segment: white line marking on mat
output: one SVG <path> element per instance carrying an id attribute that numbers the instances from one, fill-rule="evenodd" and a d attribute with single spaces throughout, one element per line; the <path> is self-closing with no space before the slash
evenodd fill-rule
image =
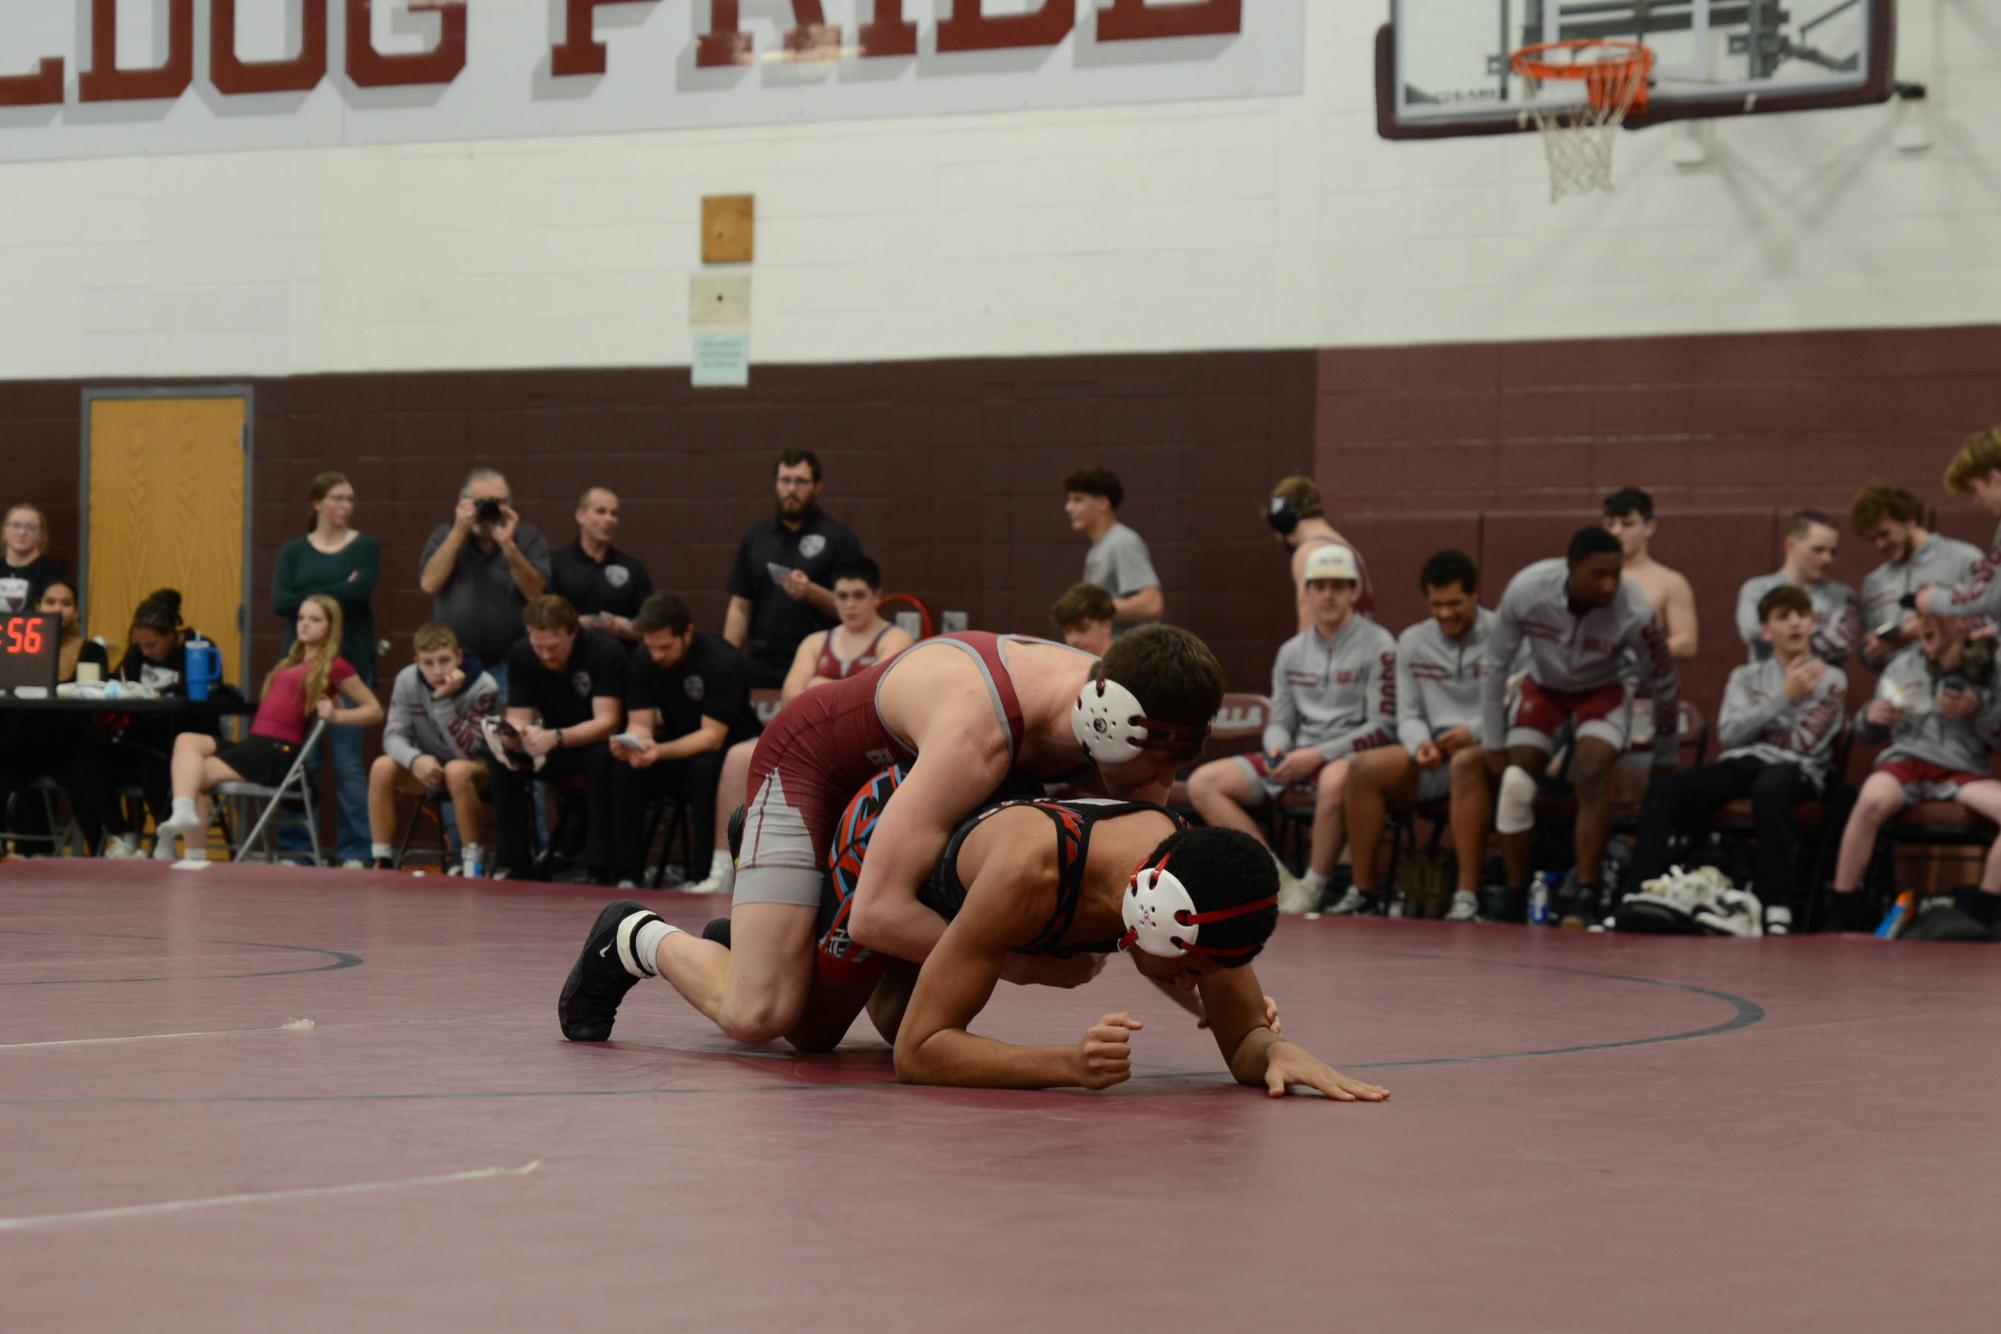
<path id="1" fill-rule="evenodd" d="M 520 1167 L 491 1167 L 441 1175 L 323 1187 L 308 1187 L 258 1193 L 245 1193 L 60 1214 L 0 1218 L 0 1233 L 66 1223 L 105 1221 L 176 1213 L 221 1206 L 372 1193 L 426 1186 L 469 1182 L 509 1176 L 525 1176 L 539 1169 L 539 1159 Z"/>
<path id="2" fill-rule="evenodd" d="M 0 1051 L 140 1042 L 144 1041 L 312 1030 L 316 1025 L 309 1019 L 295 1019 L 283 1025 L 272 1027 L 122 1036 L 86 1039 L 56 1040 L 8 1044 L 0 1044 Z"/>

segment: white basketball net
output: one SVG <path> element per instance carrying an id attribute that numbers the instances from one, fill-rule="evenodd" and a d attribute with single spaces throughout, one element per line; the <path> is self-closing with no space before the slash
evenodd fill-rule
<path id="1" fill-rule="evenodd" d="M 1517 62 L 1516 71 L 1523 82 L 1527 116 L 1541 133 L 1549 166 L 1552 203 L 1574 194 L 1613 190 L 1613 146 L 1616 134 L 1647 87 L 1651 60 L 1634 58 L 1622 47 L 1605 48 L 1593 44 L 1560 49 L 1538 57 L 1538 64 L 1564 63 L 1580 71 L 1577 75 L 1545 80 Z M 1583 100 L 1550 101 L 1545 84 L 1586 93 Z"/>

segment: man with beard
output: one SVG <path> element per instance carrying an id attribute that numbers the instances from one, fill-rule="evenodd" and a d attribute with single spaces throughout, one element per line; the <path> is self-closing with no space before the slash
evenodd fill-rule
<path id="1" fill-rule="evenodd" d="M 1625 572 L 1621 538 L 1604 528 L 1590 527 L 1574 533 L 1566 556 L 1535 562 L 1514 576 L 1501 599 L 1487 644 L 1487 662 L 1482 684 L 1485 748 L 1506 758 L 1496 803 L 1496 830 L 1501 834 L 1511 916 L 1526 894 L 1532 854 L 1536 789 L 1563 737 L 1570 738 L 1569 778 L 1575 790 L 1576 891 L 1571 900 L 1551 905 L 1566 926 L 1595 921 L 1603 906 L 1603 862 L 1611 824 L 1611 777 L 1615 762 L 1630 740 L 1634 690 L 1628 679 L 1636 670 L 1642 692 L 1651 698 L 1655 722 L 1652 762 L 1656 770 L 1672 767 L 1678 759 L 1678 680 L 1666 627 L 1641 585 Z M 1520 645 L 1528 644 L 1530 661 L 1512 721 L 1505 704 L 1508 677 Z"/>
<path id="2" fill-rule="evenodd" d="M 775 466 L 776 515 L 752 526 L 742 539 L 728 585 L 730 597 L 722 636 L 748 656 L 750 687 L 780 689 L 800 643 L 810 634 L 835 627 L 839 619 L 831 586 L 833 569 L 863 556 L 854 532 L 827 516 L 817 505 L 823 481 L 821 463 L 811 450 L 789 450 L 780 455 Z"/>
<path id="3" fill-rule="evenodd" d="M 1922 524 L 1924 509 L 1918 497 L 1905 488 L 1874 482 L 1857 495 L 1850 512 L 1851 527 L 1858 536 L 1871 543 L 1885 560 L 1865 578 L 1861 593 L 1863 637 L 1860 657 L 1872 671 L 1882 672 L 1892 658 L 1915 641 L 1918 614 L 1915 609 L 1916 595 L 1929 585 L 1950 589 L 1968 580 L 1984 557 L 1973 544 L 1932 532 Z"/>

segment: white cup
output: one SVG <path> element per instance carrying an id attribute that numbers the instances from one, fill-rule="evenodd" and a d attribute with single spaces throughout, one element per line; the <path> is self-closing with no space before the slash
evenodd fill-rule
<path id="1" fill-rule="evenodd" d="M 79 661 L 76 665 L 76 683 L 80 685 L 97 684 L 102 680 L 100 665 L 94 662 L 86 661 Z"/>

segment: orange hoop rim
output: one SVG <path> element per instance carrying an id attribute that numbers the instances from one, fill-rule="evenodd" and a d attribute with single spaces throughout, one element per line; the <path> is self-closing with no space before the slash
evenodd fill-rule
<path id="1" fill-rule="evenodd" d="M 1518 76 L 1536 81 L 1569 80 L 1585 82 L 1587 100 L 1599 111 L 1611 109 L 1617 95 L 1632 87 L 1629 110 L 1637 112 L 1646 110 L 1647 86 L 1655 58 L 1653 50 L 1640 42 L 1606 38 L 1583 38 L 1536 44 L 1518 49 L 1510 54 L 1510 66 Z M 1593 47 L 1619 53 L 1591 61 L 1577 61 L 1575 55 Z M 1547 58 L 1549 54 L 1560 51 L 1571 54 L 1572 60 L 1561 63 Z"/>

